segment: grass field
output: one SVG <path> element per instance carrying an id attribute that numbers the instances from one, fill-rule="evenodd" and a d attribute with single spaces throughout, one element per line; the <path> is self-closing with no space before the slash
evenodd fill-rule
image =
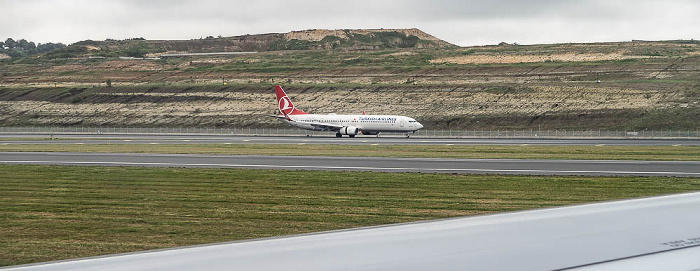
<path id="1" fill-rule="evenodd" d="M 562 159 L 601 160 L 661 160 L 694 161 L 700 160 L 700 146 L 542 146 L 538 145 L 516 146 L 482 145 L 456 145 L 452 146 L 440 145 L 332 145 L 302 144 L 297 145 L 285 144 L 164 144 L 160 145 L 142 144 L 56 144 L 46 145 L 32 144 L 18 145 L 0 145 L 0 151 L 31 151 L 54 152 L 115 152 L 138 153 L 173 153 L 251 155 L 332 156 L 374 157 L 454 158 L 485 158 L 492 159 L 501 158 L 524 159 Z"/>
<path id="2" fill-rule="evenodd" d="M 395 173 L 245 170 L 241 169 L 208 169 L 0 165 L 0 266 L 159 248 L 384 224 L 546 207 L 700 190 L 700 178 L 642 177 L 556 177 Z"/>

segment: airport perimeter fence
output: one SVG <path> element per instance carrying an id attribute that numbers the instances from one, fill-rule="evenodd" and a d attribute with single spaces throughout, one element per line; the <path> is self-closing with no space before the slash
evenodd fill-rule
<path id="1" fill-rule="evenodd" d="M 153 135 L 224 135 L 247 136 L 308 136 L 331 137 L 335 134 L 331 132 L 312 131 L 290 128 L 208 128 L 186 127 L 49 127 L 0 127 L 0 134 L 34 134 L 57 135 L 77 134 L 84 135 L 132 135 L 136 134 Z M 675 138 L 682 139 L 700 139 L 700 130 L 647 130 L 637 131 L 585 130 L 463 130 L 445 130 L 423 129 L 409 136 L 420 138 L 520 138 L 535 139 L 539 138 L 548 139 L 667 139 Z M 381 133 L 381 137 L 395 137 L 406 135 L 402 133 Z"/>

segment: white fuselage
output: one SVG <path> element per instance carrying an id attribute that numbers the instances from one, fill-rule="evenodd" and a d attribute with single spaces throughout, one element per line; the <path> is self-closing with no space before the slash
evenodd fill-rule
<path id="1" fill-rule="evenodd" d="M 366 133 L 393 132 L 409 133 L 420 129 L 424 126 L 414 119 L 406 116 L 386 115 L 347 115 L 325 114 L 301 114 L 288 116 L 292 121 L 284 119 L 281 120 L 292 126 L 308 130 L 323 131 L 330 131 L 334 129 L 321 127 L 317 124 L 327 124 L 330 126 L 335 126 L 356 127 L 361 131 Z"/>

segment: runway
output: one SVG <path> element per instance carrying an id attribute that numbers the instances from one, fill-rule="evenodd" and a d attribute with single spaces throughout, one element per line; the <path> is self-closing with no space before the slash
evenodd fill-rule
<path id="1" fill-rule="evenodd" d="M 337 138 L 329 136 L 306 137 L 300 136 L 237 136 L 207 135 L 67 135 L 25 134 L 1 134 L 0 139 L 0 145 L 23 144 L 326 144 L 349 145 L 484 145 L 547 145 L 570 146 L 700 146 L 700 140 L 684 139 L 515 139 L 485 138 L 481 139 L 467 138 L 443 138 L 437 139 L 389 137 L 359 136 L 355 138 Z M 51 138 L 54 140 L 42 140 Z"/>
<path id="2" fill-rule="evenodd" d="M 420 158 L 350 157 L 294 156 L 224 155 L 162 154 L 100 153 L 12 152 L 0 152 L 0 164 L 76 165 L 81 166 L 130 166 L 153 167 L 227 168 L 238 168 L 296 170 L 359 171 L 390 172 L 457 173 L 498 174 L 539 175 L 576 175 L 599 176 L 661 176 L 700 177 L 700 161 L 646 161 L 572 160 L 499 159 L 454 159 Z"/>

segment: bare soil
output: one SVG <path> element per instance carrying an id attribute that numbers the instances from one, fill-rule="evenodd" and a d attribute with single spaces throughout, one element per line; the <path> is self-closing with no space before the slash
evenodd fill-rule
<path id="1" fill-rule="evenodd" d="M 346 113 L 397 114 L 413 116 L 432 129 L 700 129 L 700 45 L 671 43 L 621 43 L 524 46 L 494 46 L 452 49 L 365 51 L 282 51 L 230 57 L 205 57 L 159 60 L 82 59 L 28 63 L 0 62 L 0 125 L 125 126 L 277 127 L 282 124 L 266 116 L 276 112 L 272 85 L 282 84 L 300 109 L 316 113 Z"/>
<path id="2" fill-rule="evenodd" d="M 502 63 L 524 63 L 547 62 L 583 62 L 600 61 L 621 60 L 630 59 L 649 58 L 652 56 L 636 56 L 626 55 L 622 53 L 611 53 L 607 54 L 599 53 L 565 53 L 563 54 L 539 55 L 474 55 L 451 57 L 436 59 L 430 62 L 435 63 L 473 64 Z"/>

